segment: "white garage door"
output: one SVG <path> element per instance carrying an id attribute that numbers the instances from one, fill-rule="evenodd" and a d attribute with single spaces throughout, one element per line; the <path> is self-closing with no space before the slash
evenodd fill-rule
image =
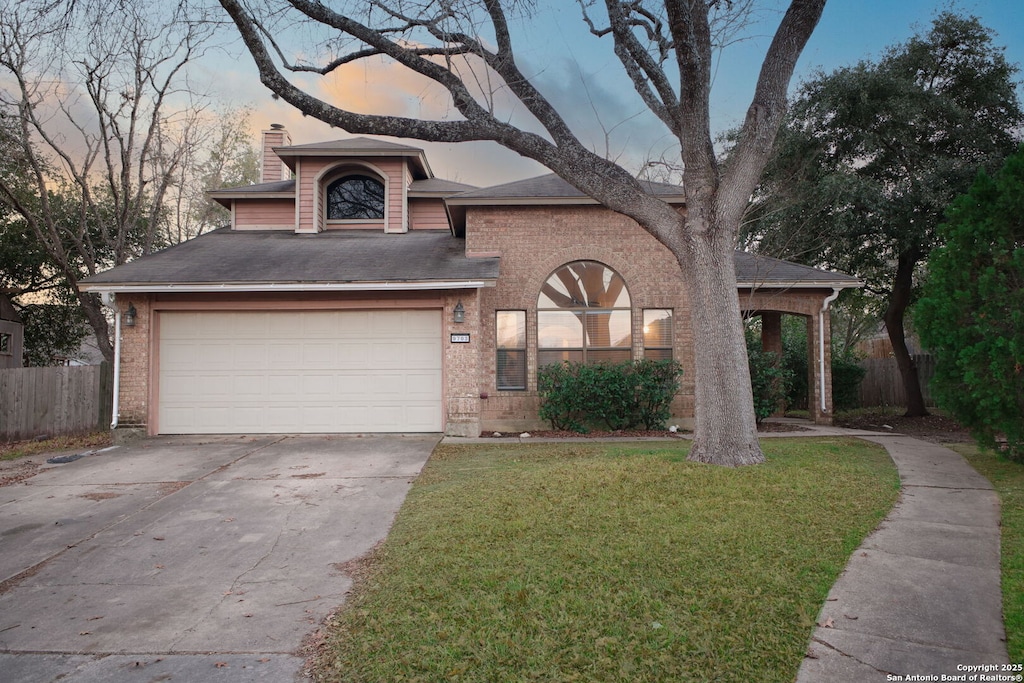
<path id="1" fill-rule="evenodd" d="M 432 432 L 441 430 L 441 316 L 439 311 L 401 311 L 217 312 L 165 312 L 160 315 L 159 430 L 163 434 L 241 433 Z"/>

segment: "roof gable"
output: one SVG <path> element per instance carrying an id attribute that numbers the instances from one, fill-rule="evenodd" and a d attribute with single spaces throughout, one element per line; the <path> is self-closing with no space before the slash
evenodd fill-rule
<path id="1" fill-rule="evenodd" d="M 433 173 L 428 163 L 423 149 L 377 139 L 361 137 L 288 146 L 273 147 L 273 152 L 294 171 L 297 159 L 304 157 L 373 158 L 387 157 L 407 159 L 412 169 L 414 178 L 434 178 Z"/>

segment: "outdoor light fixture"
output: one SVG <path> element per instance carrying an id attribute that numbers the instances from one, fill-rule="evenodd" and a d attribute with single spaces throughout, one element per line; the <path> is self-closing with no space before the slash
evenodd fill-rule
<path id="1" fill-rule="evenodd" d="M 463 304 L 460 299 L 455 306 L 453 310 L 453 321 L 456 323 L 463 323 L 465 319 L 465 310 Z"/>
<path id="2" fill-rule="evenodd" d="M 127 327 L 134 327 L 136 323 L 137 312 L 133 304 L 130 303 L 128 308 L 124 315 L 123 323 Z"/>

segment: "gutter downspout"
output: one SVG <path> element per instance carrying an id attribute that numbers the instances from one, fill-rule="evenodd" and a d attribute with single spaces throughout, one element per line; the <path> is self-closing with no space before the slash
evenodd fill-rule
<path id="1" fill-rule="evenodd" d="M 116 430 L 119 422 L 119 398 L 121 347 L 121 313 L 116 304 L 115 294 L 106 291 L 101 293 L 101 301 L 114 312 L 115 324 L 114 358 L 113 377 L 112 420 L 110 427 L 111 431 Z"/>
<path id="2" fill-rule="evenodd" d="M 833 293 L 824 300 L 822 306 L 819 316 L 819 371 L 821 411 L 824 415 L 827 411 L 825 372 L 825 352 L 824 329 L 824 316 L 828 312 L 830 304 L 838 297 L 841 292 L 841 288 L 833 287 Z M 115 392 L 116 390 L 116 379 L 115 381 Z"/>

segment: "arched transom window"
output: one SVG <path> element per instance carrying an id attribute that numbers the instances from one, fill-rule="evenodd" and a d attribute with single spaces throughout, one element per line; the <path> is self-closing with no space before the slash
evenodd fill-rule
<path id="1" fill-rule="evenodd" d="M 631 359 L 632 334 L 630 297 L 622 277 L 608 266 L 594 261 L 578 261 L 563 266 L 554 272 L 542 286 L 537 305 L 538 335 L 538 366 L 567 361 L 591 363 L 627 361 Z"/>
<path id="2" fill-rule="evenodd" d="M 340 178 L 329 184 L 326 190 L 327 220 L 380 220 L 384 219 L 385 199 L 385 189 L 381 180 L 365 175 L 348 175 Z"/>

